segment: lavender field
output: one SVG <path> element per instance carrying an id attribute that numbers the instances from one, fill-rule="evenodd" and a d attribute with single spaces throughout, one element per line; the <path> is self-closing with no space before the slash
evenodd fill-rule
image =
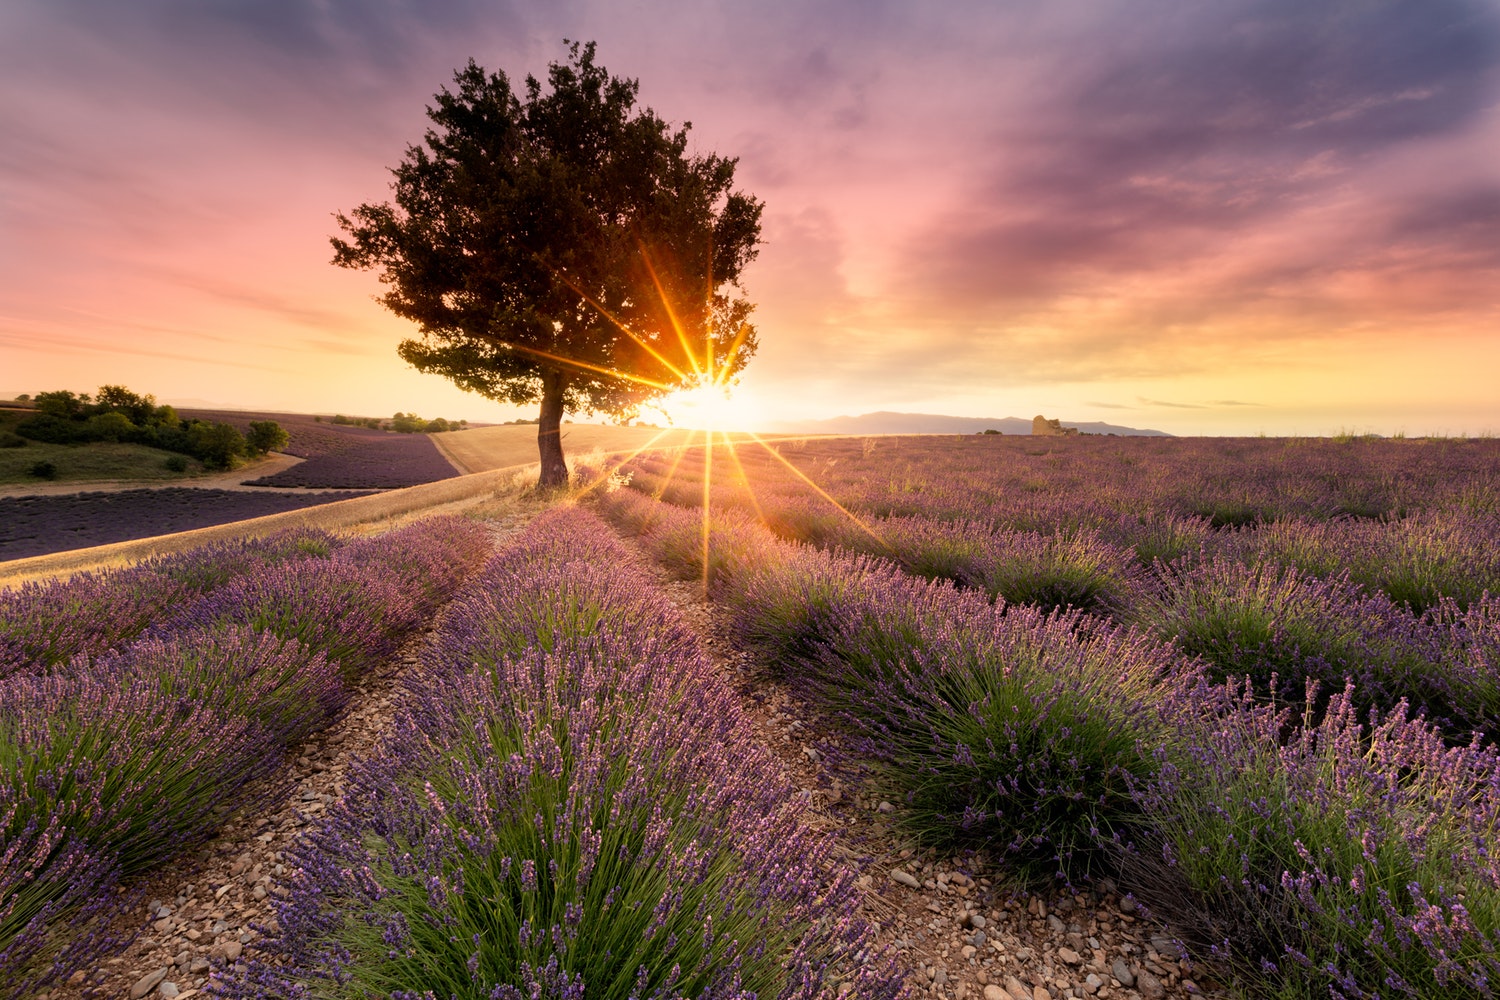
<path id="1" fill-rule="evenodd" d="M 244 431 L 254 419 L 274 419 L 288 432 L 289 440 L 283 451 L 305 460 L 281 472 L 248 480 L 245 485 L 323 489 L 383 489 L 398 488 L 450 478 L 459 474 L 424 434 L 402 434 L 351 425 L 341 425 L 298 414 L 257 414 L 234 411 L 185 411 L 185 415 L 227 422 Z"/>
<path id="2" fill-rule="evenodd" d="M 195 989 L 230 997 L 726 997 L 1035 1000 L 1039 997 L 1491 997 L 1500 963 L 1500 495 L 1500 445 L 1486 441 L 1194 441 L 1126 439 L 865 438 L 643 454 L 526 520 L 433 519 L 365 540 L 302 531 L 0 593 L 0 997 L 163 994 Z M 346 748 L 323 799 L 304 789 L 327 742 Z M 800 735 L 786 747 L 767 735 L 767 699 Z M 198 845 L 237 868 L 191 874 Z M 383 716 L 365 693 L 374 678 L 391 679 Z M 1138 920 L 1155 929 L 1143 948 L 1119 935 Z M 289 798 L 281 825 L 251 819 Z"/>
<path id="3" fill-rule="evenodd" d="M 1177 928 L 1197 966 L 1243 994 L 1300 997 L 1489 996 L 1500 964 L 1500 870 L 1494 861 L 1500 802 L 1500 446 L 1494 441 L 1214 441 L 875 439 L 812 442 L 641 457 L 623 470 L 603 509 L 681 575 L 701 578 L 744 644 L 854 737 L 849 765 L 900 793 L 911 834 L 927 843 L 1003 854 L 1017 880 L 1082 886 L 1109 877 Z"/>

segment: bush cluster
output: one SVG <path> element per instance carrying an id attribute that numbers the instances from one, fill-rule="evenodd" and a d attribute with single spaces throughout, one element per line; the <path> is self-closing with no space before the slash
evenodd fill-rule
<path id="1" fill-rule="evenodd" d="M 248 437 L 229 424 L 196 419 L 182 420 L 171 406 L 157 405 L 152 395 L 139 395 L 121 386 L 105 385 L 92 397 L 65 390 L 37 393 L 33 404 L 38 413 L 16 424 L 15 432 L 20 438 L 55 444 L 77 444 L 93 442 L 135 443 L 194 457 L 210 468 L 232 468 L 244 457 L 253 457 L 286 445 L 288 434 L 274 421 L 252 421 Z"/>

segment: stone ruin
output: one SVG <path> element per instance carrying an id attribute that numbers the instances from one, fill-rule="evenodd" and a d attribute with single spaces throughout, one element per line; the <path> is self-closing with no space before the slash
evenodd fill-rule
<path id="1" fill-rule="evenodd" d="M 1048 419 L 1041 415 L 1036 415 L 1032 421 L 1032 436 L 1074 436 L 1080 433 L 1078 428 L 1061 426 L 1060 419 Z"/>

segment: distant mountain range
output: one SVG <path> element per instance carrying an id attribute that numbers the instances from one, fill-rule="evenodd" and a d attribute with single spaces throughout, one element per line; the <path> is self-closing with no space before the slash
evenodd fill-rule
<path id="1" fill-rule="evenodd" d="M 1009 435 L 1031 435 L 1032 420 L 1012 417 L 1002 418 L 982 418 L 883 411 L 855 416 L 843 416 L 822 420 L 782 421 L 771 424 L 768 429 L 778 433 L 835 434 L 976 434 L 991 429 Z M 1062 425 L 1078 428 L 1081 433 L 1132 436 L 1172 436 L 1159 430 L 1130 428 L 1102 422 L 1085 422 L 1064 420 Z"/>

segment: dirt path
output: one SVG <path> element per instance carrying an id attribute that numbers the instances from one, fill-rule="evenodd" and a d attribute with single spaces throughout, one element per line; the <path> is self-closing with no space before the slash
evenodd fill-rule
<path id="1" fill-rule="evenodd" d="M 899 809 L 871 787 L 848 787 L 824 763 L 824 751 L 845 749 L 832 725 L 730 642 L 722 613 L 704 597 L 701 584 L 676 581 L 637 549 L 642 568 L 655 579 L 701 638 L 705 649 L 740 695 L 759 742 L 781 763 L 784 775 L 812 805 L 805 817 L 810 826 L 835 833 L 839 853 L 858 874 L 867 919 L 877 922 L 879 943 L 892 948 L 911 985 L 939 1000 L 1052 1000 L 1099 997 L 1108 1000 L 1178 1000 L 1203 996 L 1166 928 L 1142 918 L 1133 902 L 1108 889 L 1092 894 L 1017 894 L 1008 890 L 991 860 L 981 854 L 943 855 L 918 849 L 899 829 Z"/>
<path id="2" fill-rule="evenodd" d="M 253 952 L 262 927 L 275 926 L 271 900 L 285 892 L 280 883 L 287 870 L 282 852 L 342 794 L 350 765 L 372 753 L 394 715 L 402 682 L 417 666 L 419 651 L 432 629 L 409 640 L 393 660 L 356 689 L 342 718 L 291 754 L 283 772 L 263 782 L 269 797 L 263 807 L 234 817 L 206 845 L 129 884 L 128 890 L 139 897 L 137 906 L 116 920 L 113 930 L 126 936 L 139 932 L 129 947 L 102 962 L 103 979 L 87 994 L 81 977 L 39 995 L 39 1000 L 81 1000 L 85 997 L 178 1000 L 204 995 L 213 967 L 239 962 Z M 531 504 L 512 512 L 497 514 L 488 524 L 497 546 L 523 527 L 536 511 Z"/>
<path id="3" fill-rule="evenodd" d="M 244 480 L 277 474 L 305 460 L 295 456 L 273 452 L 265 458 L 233 470 L 183 478 L 152 480 L 74 480 L 0 485 L 0 497 L 64 495 L 85 492 L 118 492 L 143 489 L 158 489 L 178 487 L 263 492 L 305 492 L 304 488 L 252 487 L 243 485 Z"/>

